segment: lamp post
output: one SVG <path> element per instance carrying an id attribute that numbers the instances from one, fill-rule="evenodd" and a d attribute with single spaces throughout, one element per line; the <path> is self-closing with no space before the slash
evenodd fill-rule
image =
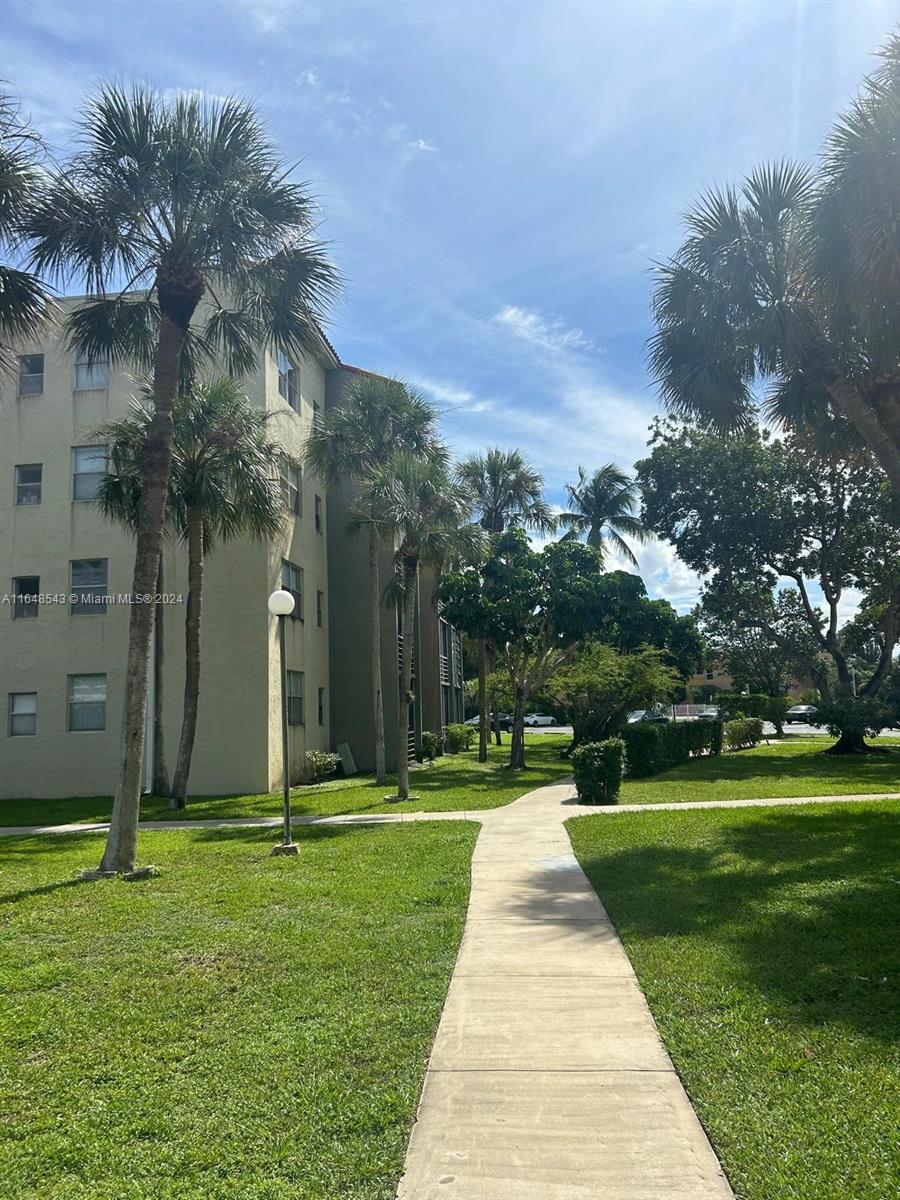
<path id="1" fill-rule="evenodd" d="M 287 677 L 285 645 L 285 620 L 293 612 L 295 604 L 294 596 L 288 591 L 277 589 L 268 597 L 268 610 L 278 618 L 279 634 L 281 708 L 282 756 L 283 780 L 283 841 L 272 850 L 272 855 L 299 855 L 299 848 L 292 840 L 291 829 L 290 791 L 288 745 Z"/>

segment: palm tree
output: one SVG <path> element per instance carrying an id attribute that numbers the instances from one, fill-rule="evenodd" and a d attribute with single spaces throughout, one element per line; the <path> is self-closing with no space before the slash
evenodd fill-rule
<path id="1" fill-rule="evenodd" d="M 170 807 L 182 809 L 185 805 L 197 723 L 201 662 L 201 630 L 205 560 L 218 543 L 242 536 L 272 538 L 279 533 L 284 515 L 278 479 L 283 453 L 267 436 L 265 414 L 253 406 L 230 377 L 220 377 L 192 388 L 178 398 L 173 408 L 174 438 L 167 507 L 168 523 L 188 546 L 188 595 L 185 620 L 186 661 L 182 726 Z M 109 446 L 110 473 L 101 485 L 97 501 L 107 515 L 133 529 L 137 527 L 143 488 L 142 465 L 153 422 L 152 404 L 138 404 L 130 417 L 104 427 L 92 434 Z"/>
<path id="2" fill-rule="evenodd" d="M 612 463 L 608 463 L 589 475 L 582 466 L 578 468 L 578 484 L 566 486 L 570 507 L 559 516 L 560 524 L 570 526 L 566 538 L 585 536 L 586 543 L 598 551 L 602 561 L 612 549 L 637 568 L 638 561 L 623 535 L 644 543 L 649 534 L 634 513 L 639 495 L 636 482 Z"/>
<path id="3" fill-rule="evenodd" d="M 317 323 L 336 287 L 336 274 L 314 232 L 315 209 L 304 186 L 290 182 L 252 107 L 239 99 L 205 102 L 194 94 L 168 99 L 137 84 L 130 92 L 108 85 L 87 105 L 82 119 L 80 148 L 54 172 L 28 220 L 32 268 L 66 280 L 76 278 L 90 298 L 68 317 L 69 344 L 88 355 L 136 363 L 152 370 L 152 415 L 143 454 L 133 587 L 134 594 L 151 593 L 156 585 L 172 459 L 173 411 L 182 375 L 190 376 L 202 361 L 223 360 L 229 374 L 238 377 L 252 368 L 267 344 L 295 359 L 321 339 Z M 122 721 L 122 753 L 109 834 L 100 870 L 122 873 L 135 865 L 152 606 L 132 605 Z"/>
<path id="4" fill-rule="evenodd" d="M 44 286 L 35 274 L 7 265 L 7 260 L 16 253 L 30 209 L 39 194 L 43 178 L 40 168 L 43 147 L 39 137 L 21 118 L 16 104 L 8 94 L 0 92 L 0 248 L 4 262 L 0 262 L 0 369 L 11 369 L 16 361 L 11 345 L 33 336 L 52 312 L 52 302 Z"/>
<path id="5" fill-rule="evenodd" d="M 720 432 L 737 431 L 752 423 L 762 382 L 770 386 L 763 405 L 771 419 L 785 425 L 815 428 L 843 416 L 883 466 L 895 495 L 900 497 L 900 155 L 900 36 L 893 36 L 883 52 L 885 68 L 864 82 L 860 95 L 832 132 L 819 177 L 798 164 L 780 163 L 755 170 L 740 186 L 708 191 L 686 217 L 687 235 L 673 259 L 658 268 L 653 306 L 658 330 L 650 344 L 650 364 L 668 408 L 678 416 L 696 418 Z"/>
<path id="6" fill-rule="evenodd" d="M 477 554 L 484 535 L 478 526 L 464 524 L 470 505 L 467 495 L 450 473 L 447 448 L 432 445 L 427 456 L 401 451 L 368 477 L 355 508 L 354 526 L 360 528 L 376 525 L 380 542 L 395 544 L 396 583 L 402 597 L 399 609 L 402 644 L 397 733 L 397 800 L 409 800 L 409 767 L 407 751 L 409 732 L 416 601 L 420 565 L 433 565 L 457 556 Z"/>
<path id="7" fill-rule="evenodd" d="M 553 532 L 557 524 L 543 496 L 544 481 L 518 450 L 504 450 L 496 447 L 470 456 L 457 466 L 457 478 L 469 495 L 471 505 L 478 515 L 481 527 L 488 533 L 500 533 L 509 527 L 522 526 L 543 533 Z M 478 639 L 479 762 L 487 761 L 489 718 L 486 679 L 492 668 L 492 654 L 486 639 Z M 500 745 L 500 733 L 497 727 L 495 734 Z"/>
<path id="8" fill-rule="evenodd" d="M 436 410 L 417 392 L 398 380 L 366 373 L 356 376 L 340 406 L 330 409 L 310 433 L 304 455 L 305 464 L 330 487 L 349 482 L 359 488 L 377 471 L 385 466 L 400 448 L 416 455 L 427 454 L 436 440 Z M 372 706 L 375 731 L 376 780 L 380 785 L 386 782 L 383 688 L 381 656 L 381 621 L 382 589 L 380 573 L 381 527 L 370 512 L 371 519 L 364 523 L 368 537 Z M 362 530 L 363 524 L 354 520 L 353 528 Z"/>

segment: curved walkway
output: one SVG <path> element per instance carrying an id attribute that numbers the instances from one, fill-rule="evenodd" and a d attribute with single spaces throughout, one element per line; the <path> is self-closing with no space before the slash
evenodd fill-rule
<path id="1" fill-rule="evenodd" d="M 397 1200 L 546 1200 L 673 1200 L 726 1200 L 732 1193 L 666 1052 L 626 954 L 594 890 L 573 855 L 563 822 L 579 813 L 600 811 L 575 804 L 570 783 L 541 788 L 486 814 L 473 856 L 471 897 L 464 934 L 427 1072 Z"/>
<path id="2" fill-rule="evenodd" d="M 750 807 L 857 802 L 869 800 L 900 799 L 900 793 L 869 793 L 825 796 L 654 803 L 607 806 L 578 805 L 574 788 L 568 779 L 559 783 L 540 788 L 496 809 L 463 810 L 428 812 L 423 811 L 370 814 L 356 813 L 327 816 L 297 816 L 292 818 L 292 826 L 362 824 L 438 820 L 462 820 L 491 823 L 497 816 L 533 796 L 543 797 L 551 791 L 563 793 L 555 802 L 565 806 L 563 820 L 580 815 L 613 815 L 619 813 L 669 810 Z M 201 828 L 282 827 L 282 816 L 143 821 L 139 823 L 139 830 L 144 831 Z M 109 831 L 109 822 L 73 823 L 0 827 L 0 837 L 47 835 Z"/>

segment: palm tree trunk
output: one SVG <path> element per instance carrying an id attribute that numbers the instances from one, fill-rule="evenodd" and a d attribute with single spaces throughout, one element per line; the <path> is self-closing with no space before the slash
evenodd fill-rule
<path id="1" fill-rule="evenodd" d="M 154 755 L 152 788 L 155 795 L 167 797 L 170 793 L 170 783 L 166 763 L 164 733 L 164 668 L 165 652 L 164 629 L 164 605 L 158 601 L 155 612 L 154 639 L 154 737 L 153 741 Z M 157 582 L 157 594 L 162 596 L 164 585 L 163 556 L 160 554 Z"/>
<path id="2" fill-rule="evenodd" d="M 526 765 L 525 761 L 524 740 L 524 717 L 525 697 L 524 690 L 518 683 L 515 688 L 515 698 L 512 729 L 509 767 L 513 768 L 524 769 Z"/>
<path id="3" fill-rule="evenodd" d="M 381 546 L 373 528 L 369 536 L 370 627 L 370 642 L 373 716 L 374 724 L 376 784 L 383 785 L 387 780 L 385 746 L 381 643 L 381 595 L 379 555 Z"/>
<path id="4" fill-rule="evenodd" d="M 489 717 L 486 682 L 487 676 L 487 648 L 486 641 L 483 637 L 478 643 L 479 660 L 478 667 L 479 736 L 478 762 L 486 762 L 488 756 L 487 752 L 489 733 Z"/>
<path id="5" fill-rule="evenodd" d="M 402 627 L 403 645 L 398 716 L 397 774 L 398 778 L 397 796 L 402 802 L 409 799 L 409 768 L 408 755 L 409 711 L 411 702 L 412 662 L 414 649 L 417 560 L 406 560 L 404 564 L 404 586 L 402 608 Z"/>
<path id="6" fill-rule="evenodd" d="M 173 428 L 172 410 L 177 394 L 184 336 L 195 307 L 178 312 L 178 321 L 168 314 L 160 298 L 162 313 L 154 366 L 154 412 L 144 450 L 142 475 L 143 481 L 132 588 L 127 661 L 123 691 L 120 770 L 114 797 L 109 833 L 100 866 L 101 872 L 126 872 L 134 870 L 140 805 L 150 663 L 149 658 L 155 605 L 136 601 L 154 591 L 158 574 L 172 456 Z"/>
<path id="7" fill-rule="evenodd" d="M 827 383 L 827 389 L 836 405 L 862 436 L 887 475 L 894 496 L 900 499 L 900 446 L 894 442 L 879 415 L 870 405 L 857 388 L 841 375 L 835 372 L 835 377 Z"/>
<path id="8" fill-rule="evenodd" d="M 185 624 L 185 679 L 182 726 L 173 784 L 173 795 L 170 808 L 181 809 L 185 807 L 197 721 L 200 684 L 202 598 L 204 567 L 204 544 L 202 516 L 197 508 L 190 507 L 187 512 L 188 558 L 188 578 L 189 586 Z"/>

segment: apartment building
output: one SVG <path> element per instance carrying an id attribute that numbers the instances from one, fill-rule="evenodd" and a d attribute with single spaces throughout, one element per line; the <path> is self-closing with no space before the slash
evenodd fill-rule
<path id="1" fill-rule="evenodd" d="M 74 795 L 108 795 L 114 788 L 118 760 L 133 554 L 133 538 L 101 515 L 93 500 L 106 468 L 106 449 L 96 435 L 97 428 L 126 414 L 138 384 L 124 368 L 76 359 L 53 334 L 21 349 L 17 376 L 0 382 L 0 796 L 50 798 Z M 201 700 L 190 790 L 199 795 L 270 791 L 282 785 L 278 632 L 265 604 L 272 589 L 282 585 L 296 594 L 295 614 L 287 622 L 289 773 L 293 783 L 303 778 L 306 751 L 348 742 L 361 768 L 373 760 L 368 674 L 368 590 L 353 583 L 366 550 L 346 533 L 341 510 L 315 478 L 291 467 L 281 480 L 286 520 L 275 542 L 242 540 L 218 546 L 208 560 L 205 577 Z M 315 352 L 294 363 L 268 353 L 242 385 L 251 401 L 270 415 L 270 434 L 298 461 L 310 428 L 327 403 L 339 403 L 345 370 L 324 335 Z M 171 536 L 163 553 L 164 652 L 160 679 L 164 690 L 164 734 L 171 771 L 181 725 L 187 568 L 185 548 Z M 396 627 L 394 613 L 384 610 L 386 724 L 396 724 Z M 442 672 L 439 653 L 420 659 L 423 693 Z M 149 790 L 153 729 L 149 716 L 144 780 Z M 416 700 L 417 729 L 421 731 L 426 707 Z M 462 711 L 454 695 L 446 713 Z M 395 737 L 388 745 L 392 761 L 396 754 Z"/>

